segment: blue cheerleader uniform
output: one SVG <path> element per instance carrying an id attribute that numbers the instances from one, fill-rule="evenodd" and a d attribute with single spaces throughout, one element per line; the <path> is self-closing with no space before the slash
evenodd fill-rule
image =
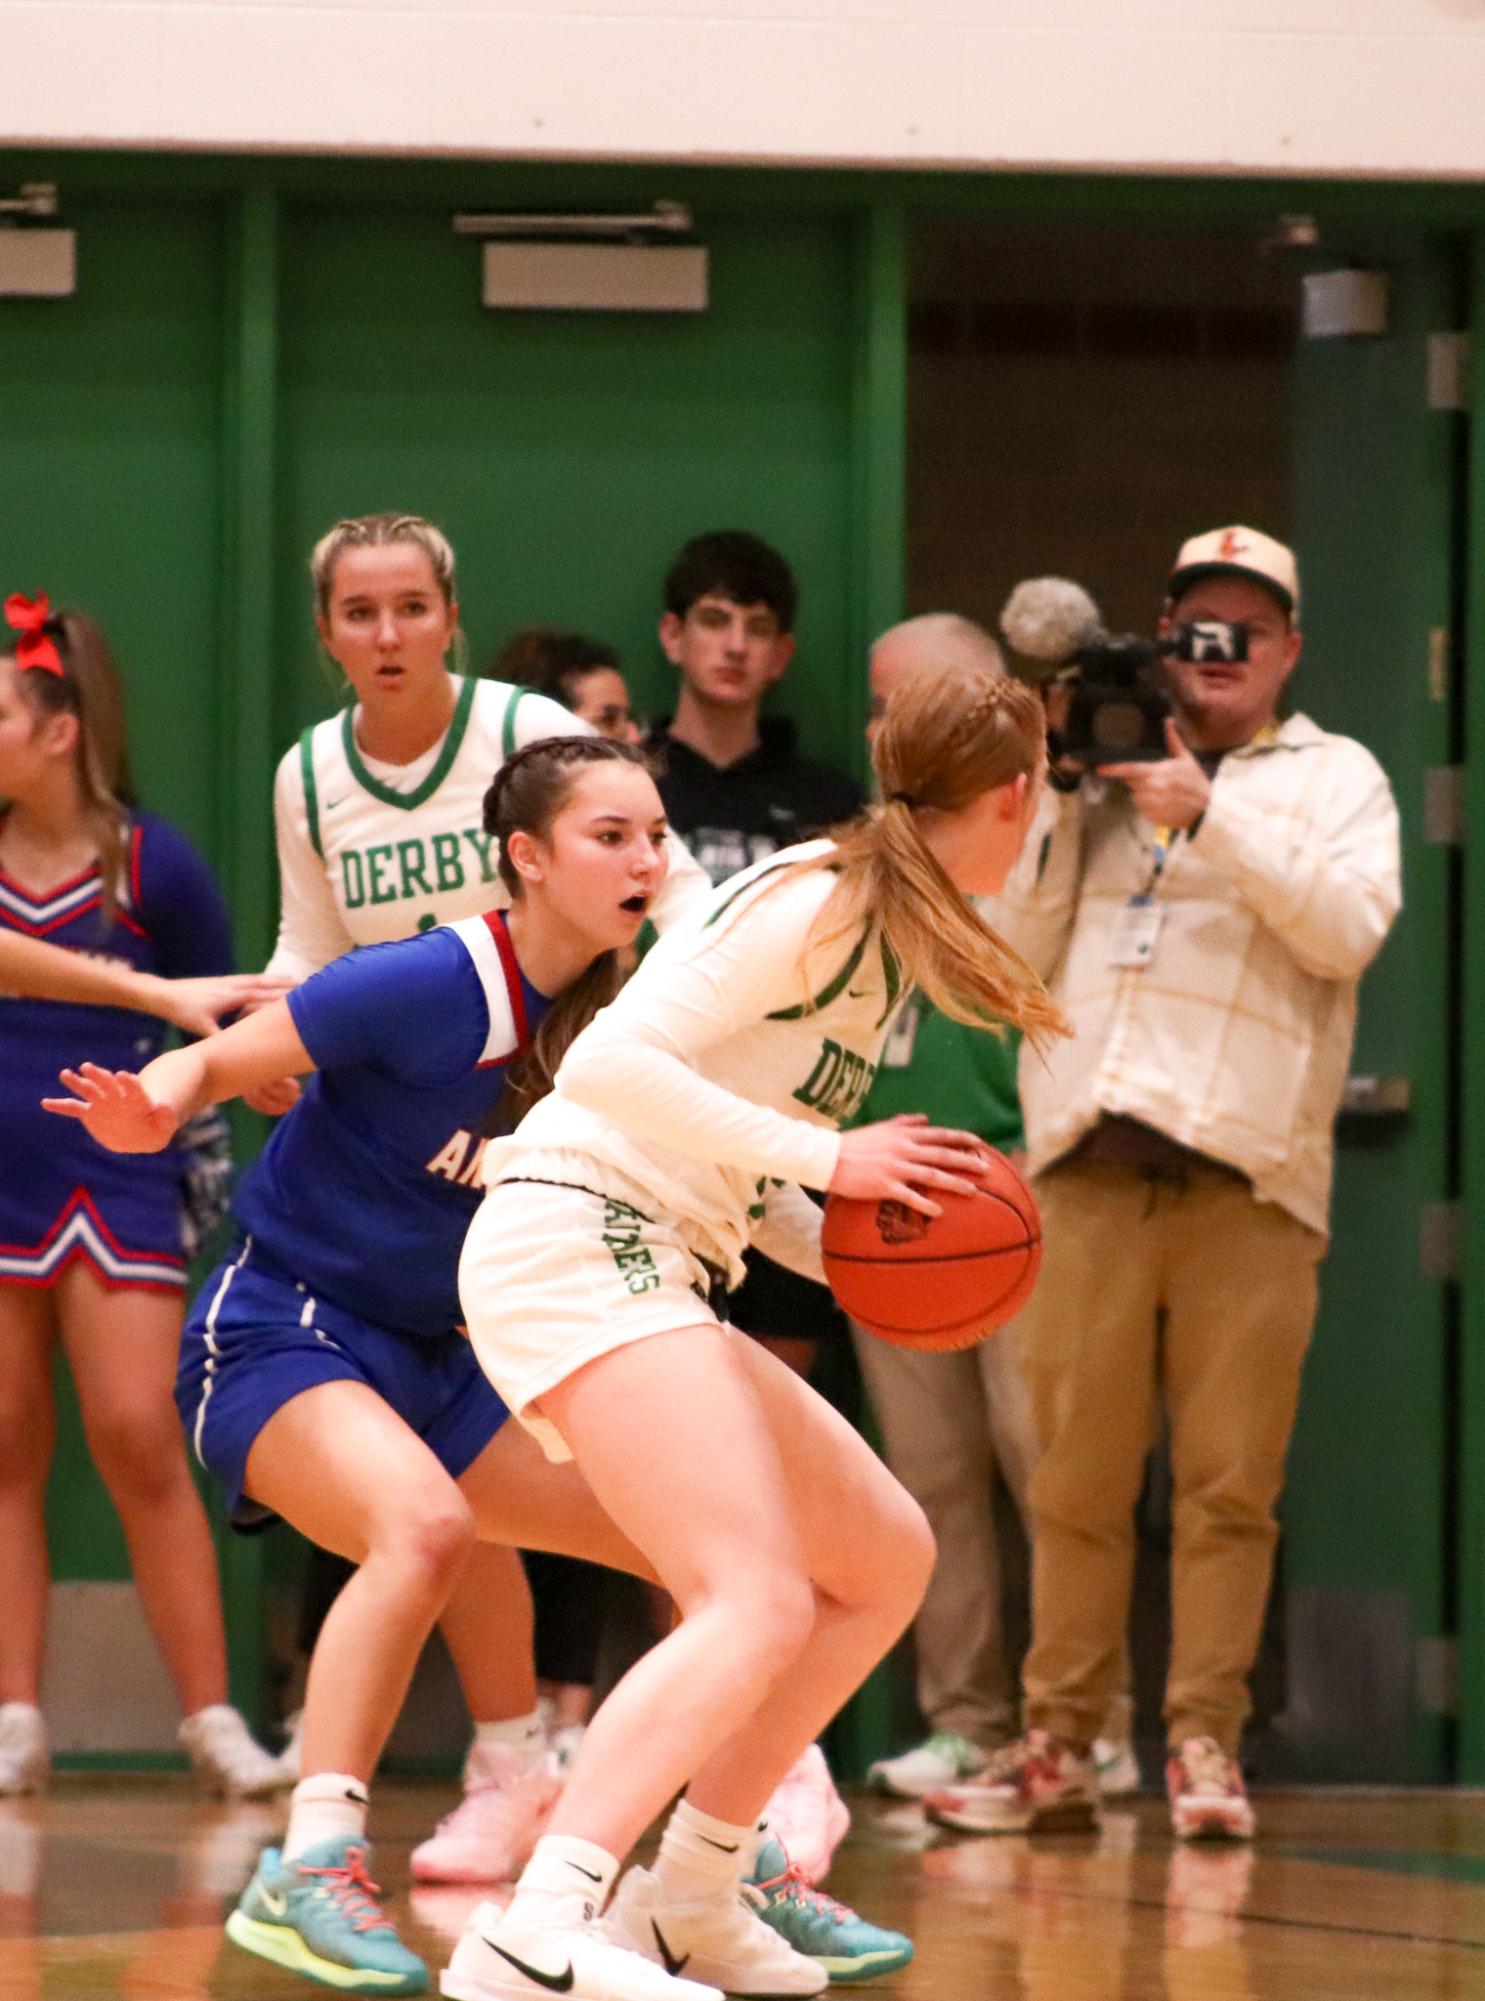
<path id="1" fill-rule="evenodd" d="M 114 1069 L 137 1070 L 162 1050 L 168 1025 L 131 1010 L 0 995 L 0 1284 L 50 1288 L 72 1262 L 87 1263 L 105 1286 L 177 1293 L 185 1288 L 188 1236 L 184 1194 L 191 1150 L 178 1142 L 154 1155 L 116 1155 L 95 1142 L 80 1124 L 43 1112 L 40 1099 L 59 1094 L 59 1070 L 88 1059 Z M 231 921 L 206 861 L 178 829 L 149 812 L 129 814 L 125 875 L 111 916 L 105 917 L 98 866 L 39 896 L 0 870 L 0 924 L 26 936 L 165 977 L 217 976 L 232 969 Z"/>
<path id="2" fill-rule="evenodd" d="M 520 974 L 503 917 L 491 913 L 350 953 L 314 974 L 286 998 L 295 1026 L 317 1069 L 243 1181 L 232 1207 L 242 1241 L 207 1281 L 186 1318 L 176 1390 L 177 1405 L 197 1459 L 221 1483 L 234 1527 L 251 1530 L 273 1518 L 244 1492 L 246 1460 L 256 1436 L 276 1410 L 307 1389 L 332 1380 L 364 1381 L 408 1423 L 455 1479 L 469 1467 L 509 1414 L 480 1368 L 461 1324 L 456 1272 L 465 1232 L 481 1198 L 482 1129 L 503 1088 L 505 1070 L 550 1002 Z"/>

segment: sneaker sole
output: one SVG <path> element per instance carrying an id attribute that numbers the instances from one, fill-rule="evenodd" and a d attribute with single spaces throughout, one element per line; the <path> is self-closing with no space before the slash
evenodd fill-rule
<path id="1" fill-rule="evenodd" d="M 513 1883 L 519 1876 L 524 1865 L 507 1857 L 504 1869 L 498 1872 L 487 1867 L 445 1865 L 420 1863 L 415 1853 L 409 1864 L 411 1880 L 418 1884 L 432 1886 L 459 1886 L 476 1887 Z"/>
<path id="2" fill-rule="evenodd" d="M 864 1983 L 906 1967 L 914 1957 L 914 1948 L 909 1943 L 903 1947 L 881 1950 L 876 1952 L 840 1957 L 816 1955 L 818 1961 L 826 1970 L 832 1985 Z"/>
<path id="3" fill-rule="evenodd" d="M 1190 1842 L 1219 1842 L 1240 1843 L 1254 1839 L 1255 1828 L 1252 1822 L 1245 1827 L 1236 1827 L 1226 1820 L 1208 1816 L 1185 1822 L 1173 1822 L 1173 1831 L 1179 1840 Z"/>
<path id="4" fill-rule="evenodd" d="M 409 1995 L 426 1992 L 429 1980 L 426 1970 L 419 1976 L 345 1967 L 319 1957 L 296 1930 L 253 1920 L 240 1910 L 234 1910 L 226 1921 L 226 1934 L 239 1948 L 317 1982 L 347 1993 Z"/>
<path id="5" fill-rule="evenodd" d="M 1097 1826 L 1097 1812 L 1093 1802 L 1072 1802 L 1050 1807 L 1028 1810 L 1010 1817 L 987 1821 L 964 1815 L 956 1815 L 950 1810 L 929 1806 L 925 1808 L 925 1817 L 934 1823 L 954 1831 L 988 1835 L 1003 1834 L 1094 1832 Z"/>

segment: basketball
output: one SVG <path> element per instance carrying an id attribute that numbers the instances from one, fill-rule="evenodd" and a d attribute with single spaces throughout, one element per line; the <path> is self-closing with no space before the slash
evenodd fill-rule
<path id="1" fill-rule="evenodd" d="M 931 1219 L 899 1202 L 827 1197 L 822 1234 L 823 1261 L 832 1292 L 845 1312 L 875 1335 L 892 1344 L 924 1351 L 948 1351 L 972 1345 L 1014 1317 L 1034 1289 L 1042 1257 L 1041 1223 L 1034 1195 L 1007 1157 L 992 1150 L 983 1185 L 970 1194 L 935 1193 L 943 1213 Z"/>

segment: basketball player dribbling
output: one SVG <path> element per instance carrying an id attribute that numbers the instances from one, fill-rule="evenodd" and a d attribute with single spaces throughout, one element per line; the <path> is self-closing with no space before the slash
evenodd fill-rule
<path id="1" fill-rule="evenodd" d="M 957 1018 L 1013 1021 L 1036 1039 L 1061 1030 L 1061 1017 L 1031 972 L 964 901 L 999 889 L 1030 824 L 1046 759 L 1041 704 L 1028 688 L 961 669 L 928 669 L 893 695 L 873 753 L 885 802 L 835 838 L 790 849 L 734 879 L 655 948 L 620 997 L 571 1045 L 549 1096 L 485 1156 L 486 1198 L 464 1245 L 459 1290 L 474 1349 L 499 1394 L 555 1459 L 574 1458 L 601 1503 L 674 1595 L 682 1623 L 624 1678 L 593 1719 L 562 1796 L 507 1909 L 478 1906 L 441 1982 L 450 2001 L 527 2001 L 557 1991 L 581 2001 L 697 2001 L 710 1989 L 771 1996 L 819 1993 L 827 1972 L 759 1920 L 756 1818 L 774 1785 L 906 1627 L 926 1587 L 933 1547 L 920 1511 L 851 1428 L 781 1363 L 722 1324 L 712 1305 L 751 1241 L 818 1279 L 820 1215 L 801 1186 L 936 1212 L 935 1192 L 973 1188 L 982 1143 L 910 1118 L 838 1132 L 865 1091 L 895 1013 L 915 983 Z M 632 1844 L 683 1787 L 653 1871 L 633 1868 L 619 1884 L 608 1920 L 599 1917 Z"/>

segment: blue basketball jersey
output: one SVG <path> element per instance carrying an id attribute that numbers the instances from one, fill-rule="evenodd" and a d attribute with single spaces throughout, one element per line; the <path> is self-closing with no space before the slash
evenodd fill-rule
<path id="1" fill-rule="evenodd" d="M 296 1027 L 316 1067 L 297 1106 L 283 1118 L 239 1189 L 233 1212 L 256 1249 L 308 1291 L 365 1320 L 415 1334 L 442 1335 L 460 1321 L 456 1269 L 467 1226 L 480 1201 L 481 1126 L 503 1087 L 505 1068 L 551 1003 L 520 974 L 503 917 L 493 911 L 407 939 L 357 950 L 317 972 L 287 997 Z"/>

